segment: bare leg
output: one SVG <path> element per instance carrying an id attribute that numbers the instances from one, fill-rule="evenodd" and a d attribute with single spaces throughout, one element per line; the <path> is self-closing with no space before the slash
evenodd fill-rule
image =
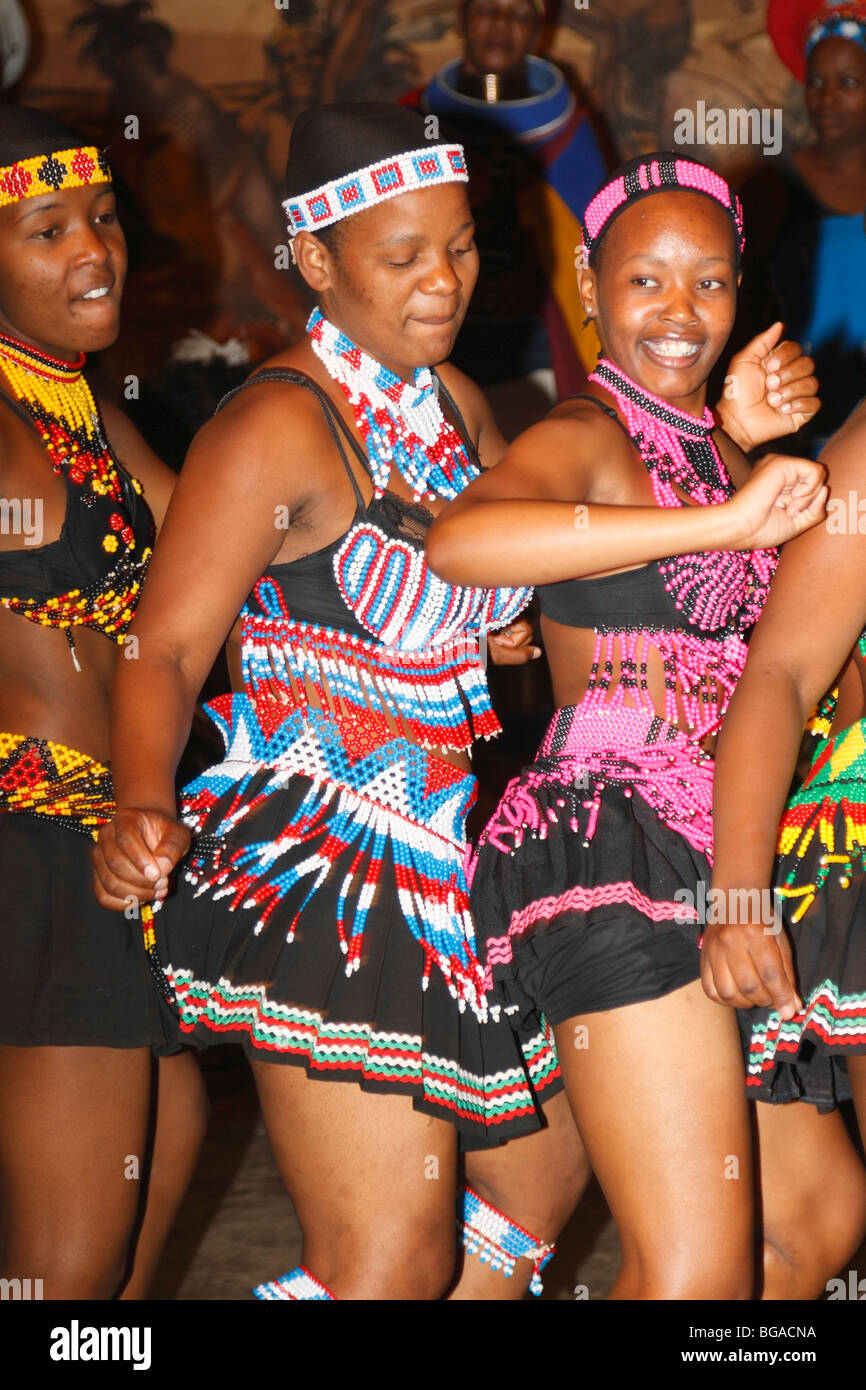
<path id="1" fill-rule="evenodd" d="M 408 1097 L 372 1094 L 351 1083 L 310 1079 L 299 1066 L 252 1062 L 274 1158 L 296 1210 L 304 1235 L 303 1264 L 341 1300 L 435 1300 L 442 1296 L 453 1273 L 456 1240 L 455 1211 L 456 1132 L 450 1122 L 418 1113 Z"/>
<path id="2" fill-rule="evenodd" d="M 5 1278 L 42 1278 L 45 1299 L 109 1299 L 115 1295 L 124 1273 L 140 1195 L 134 1160 L 143 1157 L 146 1142 L 151 1063 L 149 1048 L 117 1049 L 94 1047 L 1 1047 L 0 1058 L 0 1228 L 4 1239 L 0 1269 Z"/>
<path id="3" fill-rule="evenodd" d="M 550 1100 L 544 1109 L 547 1128 L 535 1134 L 517 1139 L 495 1149 L 470 1153 L 466 1160 L 466 1180 L 479 1196 L 537 1237 L 541 1243 L 553 1243 L 571 1215 L 591 1176 L 589 1162 L 579 1136 L 566 1095 L 561 1093 Z M 509 1279 L 471 1255 L 460 1262 L 460 1276 L 449 1298 L 460 1301 L 521 1300 L 527 1292 L 532 1271 L 530 1260 L 520 1259 Z"/>
<path id="4" fill-rule="evenodd" d="M 161 1060 L 156 1065 L 155 1101 L 149 1161 L 142 1179 L 144 1206 L 140 1214 L 140 1228 L 135 1245 L 132 1270 L 120 1296 L 123 1300 L 144 1299 L 154 1274 L 159 1257 L 193 1173 L 207 1127 L 208 1103 L 202 1074 L 195 1056 L 190 1050 Z"/>
<path id="5" fill-rule="evenodd" d="M 859 1055 L 848 1058 L 848 1070 L 857 1117 L 862 1144 L 866 1151 L 866 1055 Z"/>
<path id="6" fill-rule="evenodd" d="M 808 1300 L 817 1298 L 858 1247 L 866 1227 L 866 1173 L 838 1111 L 822 1115 L 811 1105 L 797 1101 L 782 1105 L 755 1103 L 764 1241 L 762 1298 L 766 1300 Z"/>
<path id="7" fill-rule="evenodd" d="M 743 1066 L 735 1014 L 710 1002 L 698 981 L 657 1000 L 572 1019 L 554 1030 L 569 1097 L 590 1160 L 613 1213 L 623 1246 L 623 1261 L 611 1299 L 670 1300 L 749 1299 L 753 1290 L 751 1136 L 743 1083 Z M 574 1047 L 575 1027 L 585 1027 L 582 1048 Z"/>

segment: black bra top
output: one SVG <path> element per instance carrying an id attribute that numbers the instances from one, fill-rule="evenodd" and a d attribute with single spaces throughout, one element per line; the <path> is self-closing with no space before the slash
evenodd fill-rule
<path id="1" fill-rule="evenodd" d="M 587 628 L 602 627 L 620 628 L 631 626 L 683 629 L 690 627 L 686 617 L 677 607 L 666 589 L 656 561 L 637 568 L 596 578 L 568 580 L 537 587 L 541 613 L 562 625 Z M 634 444 L 615 411 L 593 395 L 579 394 L 568 399 L 584 399 L 592 402 L 619 425 Z"/>
<path id="2" fill-rule="evenodd" d="M 365 503 L 344 445 L 345 439 L 361 464 L 365 475 L 369 478 L 369 466 L 366 454 L 330 398 L 312 378 L 294 369 L 271 368 L 260 371 L 225 396 L 217 407 L 218 412 L 238 393 L 260 382 L 282 381 L 307 388 L 316 396 L 341 459 L 355 498 L 355 514 L 347 530 L 327 546 L 288 562 L 270 565 L 262 577 L 273 580 L 282 591 L 293 620 L 338 629 L 369 640 L 370 633 L 349 609 L 340 591 L 334 571 L 333 559 L 355 526 L 362 522 L 374 525 L 389 538 L 407 542 L 416 550 L 422 550 L 426 533 L 434 518 L 426 507 L 386 490 L 380 498 Z M 441 379 L 437 378 L 440 392 L 452 411 L 457 429 L 471 459 L 480 468 L 477 453 L 468 437 L 461 413 Z M 254 592 L 246 603 L 255 611 L 261 610 Z"/>
<path id="3" fill-rule="evenodd" d="M 0 551 L 0 598 L 30 599 L 39 604 L 50 598 L 62 597 L 74 589 L 83 589 L 104 579 L 117 565 L 117 557 L 103 549 L 102 540 L 109 528 L 111 515 L 122 510 L 136 538 L 136 554 L 140 555 L 153 541 L 153 520 L 147 504 L 136 491 L 126 471 L 115 458 L 114 463 L 123 493 L 121 505 L 111 497 L 87 493 L 63 471 L 61 475 L 66 487 L 66 505 L 64 519 L 59 538 L 47 544 Z M 33 431 L 36 423 L 19 402 L 0 391 L 0 400 L 22 419 Z"/>

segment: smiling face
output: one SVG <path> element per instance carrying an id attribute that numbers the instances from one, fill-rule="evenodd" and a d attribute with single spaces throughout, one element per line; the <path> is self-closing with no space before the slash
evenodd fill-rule
<path id="1" fill-rule="evenodd" d="M 666 191 L 637 202 L 619 215 L 606 232 L 595 268 L 578 272 L 578 285 L 585 310 L 594 317 L 607 356 L 641 387 L 692 413 L 700 413 L 704 406 L 706 381 L 732 330 L 736 306 L 737 275 L 733 224 L 722 208 L 704 195 L 681 191 Z"/>
<path id="2" fill-rule="evenodd" d="M 409 378 L 416 367 L 439 364 L 449 356 L 466 311 L 478 275 L 478 255 L 473 238 L 474 228 L 464 184 L 450 183 L 406 193 L 343 220 L 328 247 L 312 234 L 300 233 L 294 243 L 300 271 L 317 294 L 322 311 L 349 338 L 402 377 Z"/>
<path id="3" fill-rule="evenodd" d="M 806 81 L 806 101 L 811 119 L 822 142 L 841 146 L 862 143 L 866 140 L 866 52 L 855 42 L 834 37 L 822 40 L 815 48 L 809 58 Z"/>
<path id="4" fill-rule="evenodd" d="M 467 71 L 476 74 L 490 73 L 505 74 L 519 67 L 533 48 L 540 24 L 540 16 L 532 0 L 468 0 L 463 13 L 463 26 L 465 45 L 464 65 Z"/>
<path id="5" fill-rule="evenodd" d="M 67 360 L 109 346 L 118 335 L 120 303 L 127 263 L 125 241 L 117 219 L 114 194 L 109 183 L 63 190 L 16 202 L 0 209 L 0 331 Z"/>

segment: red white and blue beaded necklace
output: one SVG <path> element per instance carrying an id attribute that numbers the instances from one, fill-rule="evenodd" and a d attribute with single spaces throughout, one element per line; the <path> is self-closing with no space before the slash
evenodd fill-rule
<path id="1" fill-rule="evenodd" d="M 357 346 L 316 308 L 306 324 L 312 348 L 333 380 L 340 386 L 351 406 L 357 427 L 366 447 L 376 498 L 381 497 L 388 485 L 392 466 L 396 467 L 411 489 L 415 501 L 454 498 L 479 474 L 455 428 L 445 419 L 437 395 L 433 375 L 429 367 L 416 368 L 412 383 L 401 378 Z"/>

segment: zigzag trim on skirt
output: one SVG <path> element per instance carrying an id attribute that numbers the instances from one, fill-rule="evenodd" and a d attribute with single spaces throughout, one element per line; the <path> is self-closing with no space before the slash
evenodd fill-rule
<path id="1" fill-rule="evenodd" d="M 426 988 L 432 969 L 437 966 L 461 1010 L 468 1004 L 481 1022 L 487 1017 L 482 968 L 477 957 L 463 860 L 465 812 L 475 799 L 475 777 L 398 738 L 353 761 L 341 730 L 317 712 L 293 713 L 272 736 L 261 731 L 256 710 L 246 698 L 238 695 L 214 702 L 208 711 L 221 727 L 227 748 L 226 758 L 183 789 L 182 818 L 198 836 L 184 878 L 201 894 L 256 913 L 252 930 L 258 936 L 292 889 L 305 882 L 307 893 L 282 929 L 291 944 L 298 921 L 320 887 L 340 863 L 341 883 L 335 925 L 348 976 L 361 966 L 366 925 L 382 875 L 386 852 L 391 855 L 398 901 L 407 927 L 425 955 L 421 987 Z M 282 795 L 294 776 L 310 782 L 299 806 L 284 820 L 277 838 L 239 844 L 237 832 L 270 797 Z"/>
<path id="2" fill-rule="evenodd" d="M 483 1076 L 468 1071 L 455 1062 L 425 1052 L 420 1035 L 379 1031 L 364 1023 L 346 1023 L 324 1018 L 319 1011 L 269 1001 L 263 986 L 233 985 L 225 978 L 215 984 L 192 979 L 192 972 L 167 966 L 166 972 L 180 1016 L 180 1029 L 190 1035 L 202 1021 L 210 1033 L 244 1033 L 254 1047 L 306 1065 L 311 1073 L 342 1073 L 349 1079 L 405 1084 L 407 1091 L 420 1091 L 425 1100 L 460 1117 L 487 1126 L 504 1124 L 536 1112 L 537 1106 L 520 1066 Z M 560 1075 L 552 1034 L 546 1027 L 521 1046 L 536 1096 L 542 1097 L 547 1086 Z"/>
<path id="3" fill-rule="evenodd" d="M 789 1021 L 782 1022 L 776 1012 L 770 1013 L 766 1019 L 753 1025 L 748 1071 L 747 1085 L 760 1086 L 778 1063 L 796 1058 L 804 1041 L 813 1041 L 823 1052 L 856 1053 L 866 1050 L 866 993 L 841 995 L 831 980 L 826 979 L 810 994 L 806 1009 Z"/>

